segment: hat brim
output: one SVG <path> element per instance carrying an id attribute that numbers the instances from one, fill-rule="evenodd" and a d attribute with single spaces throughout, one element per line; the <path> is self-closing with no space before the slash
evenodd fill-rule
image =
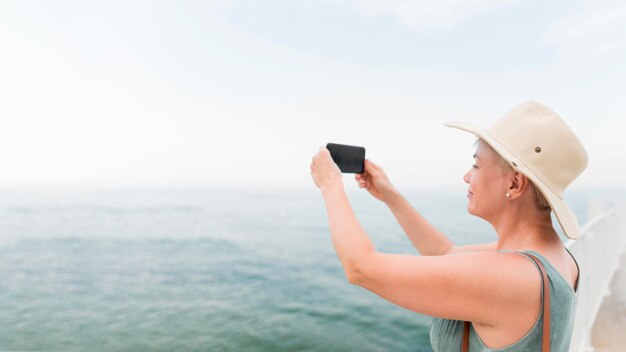
<path id="1" fill-rule="evenodd" d="M 554 191 L 545 183 L 530 169 L 505 147 L 500 143 L 483 127 L 479 125 L 471 123 L 457 121 L 445 123 L 445 126 L 462 130 L 474 134 L 482 139 L 488 144 L 517 171 L 529 178 L 545 197 L 549 204 L 566 236 L 571 239 L 576 239 L 580 238 L 580 227 L 577 219 L 573 212 L 563 197 Z"/>

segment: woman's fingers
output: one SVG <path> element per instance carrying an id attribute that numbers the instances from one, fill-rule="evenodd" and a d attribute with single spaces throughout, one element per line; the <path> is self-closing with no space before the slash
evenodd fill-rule
<path id="1" fill-rule="evenodd" d="M 333 187 L 340 183 L 341 183 L 341 173 L 338 167 L 334 162 L 327 148 L 323 147 L 320 147 L 317 154 L 312 157 L 311 166 L 311 175 L 316 186 L 322 190 L 329 187 Z"/>
<path id="2" fill-rule="evenodd" d="M 367 172 L 362 173 L 364 174 L 357 174 L 355 175 L 355 179 L 357 182 L 360 188 L 365 188 L 367 183 L 369 179 L 369 174 L 367 174 Z"/>
<path id="3" fill-rule="evenodd" d="M 360 188 L 363 188 L 365 181 L 363 177 L 359 174 L 356 174 L 355 176 L 355 180 L 356 180 Z"/>
<path id="4" fill-rule="evenodd" d="M 380 166 L 379 166 L 373 162 L 368 159 L 366 159 L 365 162 L 365 167 L 366 171 L 370 171 L 370 172 L 374 171 L 378 171 L 381 170 Z"/>

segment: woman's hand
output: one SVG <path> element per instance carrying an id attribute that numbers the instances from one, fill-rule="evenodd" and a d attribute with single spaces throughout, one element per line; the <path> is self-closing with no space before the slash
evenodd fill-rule
<path id="1" fill-rule="evenodd" d="M 316 186 L 320 189 L 322 193 L 334 190 L 343 190 L 343 184 L 342 175 L 339 168 L 333 160 L 328 149 L 324 147 L 320 147 L 319 152 L 312 158 L 311 169 L 311 175 Z"/>
<path id="2" fill-rule="evenodd" d="M 365 160 L 365 170 L 363 174 L 356 174 L 355 178 L 358 183 L 360 188 L 364 188 L 368 190 L 368 192 L 376 198 L 384 202 L 386 202 L 391 195 L 396 191 L 389 180 L 382 168 L 369 160 Z"/>

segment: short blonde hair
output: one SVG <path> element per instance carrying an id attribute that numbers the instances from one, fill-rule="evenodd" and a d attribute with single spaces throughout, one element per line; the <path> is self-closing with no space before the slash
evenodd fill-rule
<path id="1" fill-rule="evenodd" d="M 539 210 L 544 211 L 550 211 L 551 207 L 549 203 L 543 194 L 535 184 L 530 180 L 529 180 L 532 190 L 535 204 Z M 503 171 L 508 172 L 513 170 L 513 169 L 507 160 L 506 160 L 501 156 L 487 143 L 482 139 L 478 138 L 474 144 L 476 147 L 481 140 L 491 151 L 493 156 L 498 160 Z"/>

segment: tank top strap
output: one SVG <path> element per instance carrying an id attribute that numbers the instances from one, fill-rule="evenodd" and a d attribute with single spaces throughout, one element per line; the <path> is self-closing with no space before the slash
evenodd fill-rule
<path id="1" fill-rule="evenodd" d="M 580 267 L 576 259 L 566 246 L 565 248 L 568 253 L 572 258 L 573 259 L 577 269 L 577 274 L 576 279 L 574 285 L 574 291 L 577 292 L 578 284 L 580 277 Z"/>
<path id="2" fill-rule="evenodd" d="M 526 254 L 532 254 L 536 256 L 545 266 L 550 266 L 551 270 L 555 270 L 551 263 L 540 253 L 533 250 L 522 251 L 518 251 L 503 249 L 505 250 L 497 250 L 497 252 L 506 252 L 517 253 L 525 256 L 532 261 L 532 259 Z M 580 277 L 580 267 L 576 259 L 566 246 L 565 248 L 568 253 L 573 259 L 577 269 L 577 274 L 573 289 L 574 292 L 577 293 L 578 284 Z M 562 277 L 560 273 L 556 273 L 561 277 Z M 536 263 L 535 264 L 537 267 Z"/>
<path id="3" fill-rule="evenodd" d="M 545 299 L 544 294 L 544 282 L 543 278 L 544 272 L 548 278 L 549 276 L 546 267 L 546 263 L 543 263 L 546 259 L 538 253 L 534 251 L 528 251 L 534 253 L 526 253 L 525 251 L 505 250 L 498 250 L 498 252 L 509 252 L 518 254 L 524 256 L 530 260 L 536 268 L 538 270 L 541 282 L 542 289 L 541 290 L 541 309 L 540 314 L 544 309 L 544 304 Z M 542 266 L 539 265 L 532 257 L 536 258 L 540 262 Z M 538 254 L 540 255 L 535 255 L 535 253 Z"/>

